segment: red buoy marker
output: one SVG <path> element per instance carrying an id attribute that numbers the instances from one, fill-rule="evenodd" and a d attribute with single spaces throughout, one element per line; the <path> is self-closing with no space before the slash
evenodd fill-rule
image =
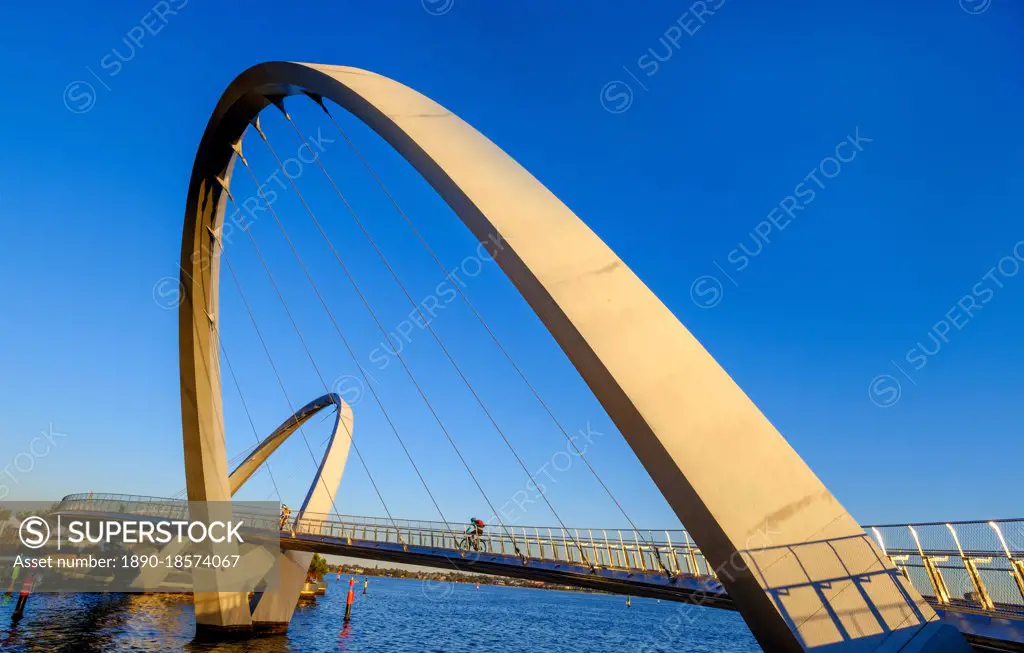
<path id="1" fill-rule="evenodd" d="M 33 575 L 30 574 L 25 580 L 14 611 L 12 615 L 12 620 L 16 620 L 22 617 L 28 596 L 32 592 L 34 581 Z"/>
<path id="2" fill-rule="evenodd" d="M 354 601 L 354 592 L 355 578 L 350 578 L 349 588 L 346 600 L 346 606 L 344 618 L 345 623 L 349 622 L 351 618 L 351 612 Z"/>

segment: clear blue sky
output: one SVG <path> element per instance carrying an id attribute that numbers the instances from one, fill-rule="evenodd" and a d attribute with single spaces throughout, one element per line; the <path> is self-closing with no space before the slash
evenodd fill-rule
<path id="1" fill-rule="evenodd" d="M 1011 257 L 1024 236 L 1023 129 L 1024 7 L 1010 0 L 821 3 L 708 0 L 715 14 L 698 17 L 684 3 L 482 2 L 435 2 L 344 3 L 308 0 L 285 10 L 279 5 L 168 0 L 163 23 L 148 2 L 86 4 L 7 3 L 0 11 L 0 35 L 6 54 L 0 181 L 4 310 L 0 311 L 0 465 L 9 465 L 9 498 L 41 499 L 87 490 L 169 495 L 183 487 L 177 360 L 177 312 L 160 307 L 160 278 L 177 276 L 184 198 L 196 145 L 218 96 L 235 75 L 254 63 L 281 59 L 353 65 L 384 73 L 418 89 L 459 114 L 519 160 L 595 230 L 695 333 L 858 519 L 865 522 L 1021 516 L 1024 278 Z M 672 527 L 675 518 L 592 396 L 494 266 L 468 285 L 469 293 L 569 428 L 601 431 L 587 453 L 637 523 Z M 336 314 L 340 315 L 450 519 L 489 512 L 395 364 L 378 371 L 367 357 L 380 340 L 330 257 L 320 250 L 313 265 Z M 564 467 L 564 442 L 456 302 L 434 323 L 535 471 L 548 461 Z M 493 499 L 502 505 L 526 480 L 425 334 L 418 332 L 406 351 Z M 360 143 L 450 267 L 473 252 L 472 239 L 423 182 L 364 130 L 352 126 Z M 323 159 L 346 185 L 418 299 L 441 279 L 338 142 Z M 395 517 L 437 518 L 389 430 L 367 397 L 357 405 L 357 440 Z M 222 329 L 258 431 L 268 432 L 289 413 L 227 276 Z M 228 247 L 261 314 L 296 406 L 323 393 L 244 238 Z M 355 372 L 268 217 L 255 226 L 331 380 Z M 391 328 L 409 310 L 314 169 L 302 179 Z M 578 460 L 547 485 L 567 523 L 618 526 L 624 522 Z M 314 465 L 300 440 L 293 441 L 273 461 L 287 503 L 299 503 Z M 337 504 L 344 513 L 383 514 L 364 473 L 353 457 Z M 229 456 L 254 443 L 253 435 L 225 369 Z M 289 195 L 278 206 L 313 252 L 316 245 L 300 205 Z M 46 457 L 17 458 L 49 424 L 60 434 Z M 266 122 L 289 156 L 298 145 L 275 115 Z M 536 504 L 510 521 L 551 524 L 550 514 Z M 308 130 L 331 127 L 315 112 L 295 105 Z M 271 480 L 262 473 L 246 491 L 250 498 L 267 498 Z M 252 140 L 253 165 L 264 178 L 273 166 Z M 308 437 L 318 456 L 328 422 L 311 426 Z"/>

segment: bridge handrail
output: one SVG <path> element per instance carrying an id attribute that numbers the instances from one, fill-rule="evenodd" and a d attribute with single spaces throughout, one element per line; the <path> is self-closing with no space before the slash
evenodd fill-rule
<path id="1" fill-rule="evenodd" d="M 101 500 L 125 502 L 140 502 L 155 503 L 159 502 L 170 503 L 184 503 L 186 500 L 144 495 L 133 495 L 113 493 L 99 493 L 90 492 L 84 493 L 69 494 L 63 497 L 59 503 L 72 501 L 91 500 Z"/>
<path id="2" fill-rule="evenodd" d="M 1024 517 L 1020 518 L 1005 518 L 985 520 L 986 519 L 966 520 L 936 521 L 928 522 L 913 522 L 890 524 L 867 524 L 862 526 L 865 530 L 869 530 L 873 528 L 888 528 L 927 527 L 944 526 L 948 524 L 955 526 L 986 525 L 991 523 L 1004 524 L 1024 524 Z"/>
<path id="3" fill-rule="evenodd" d="M 464 537 L 466 525 L 452 524 L 452 528 L 435 527 L 436 522 L 428 526 L 406 525 L 396 526 L 388 522 L 370 522 L 341 519 L 326 519 L 305 516 L 294 521 L 297 530 L 301 530 L 300 525 L 312 528 L 326 526 L 341 526 L 360 529 L 367 528 L 400 533 L 413 532 L 460 538 Z M 600 538 L 584 535 L 578 537 L 567 530 L 555 527 L 546 527 L 510 526 L 507 530 L 494 527 L 485 531 L 484 537 L 495 539 L 533 539 L 540 537 L 545 541 L 567 542 L 574 547 L 576 542 L 604 542 L 604 535 Z M 630 539 L 624 543 L 631 546 L 672 546 L 681 550 L 687 547 L 682 538 L 675 543 L 671 539 L 659 540 L 644 537 L 644 539 Z M 616 535 L 627 533 L 632 535 L 635 531 L 624 529 L 584 529 L 588 532 L 595 530 L 608 535 L 609 543 L 619 547 Z M 684 533 L 684 531 L 659 531 L 663 533 Z M 690 547 L 696 549 L 691 543 Z"/>
<path id="4" fill-rule="evenodd" d="M 181 500 L 139 495 L 101 494 L 87 493 L 83 494 L 68 495 L 55 505 L 56 511 L 101 514 L 124 514 L 129 505 L 132 509 L 128 514 L 145 517 L 172 519 L 183 519 L 188 516 L 189 502 Z M 247 527 L 277 532 L 279 525 L 279 520 L 265 512 L 248 512 L 233 505 L 231 517 L 243 520 Z M 158 506 L 159 509 L 141 511 L 140 506 Z"/>
<path id="5" fill-rule="evenodd" d="M 564 533 L 565 539 L 574 540 L 577 529 L 580 533 L 586 532 L 616 534 L 621 533 L 638 533 L 641 543 L 655 542 L 672 545 L 682 548 L 688 546 L 695 547 L 686 529 L 641 529 L 636 532 L 632 529 L 610 528 L 566 529 L 553 526 L 527 525 L 503 525 L 493 524 L 487 526 L 487 532 L 497 535 L 507 531 L 538 531 L 544 533 L 551 531 Z M 414 529 L 451 533 L 461 536 L 469 525 L 469 522 L 443 522 L 439 521 L 392 519 L 381 517 L 366 517 L 342 514 L 326 513 L 306 513 L 303 518 L 308 521 L 339 522 L 351 524 L 396 528 L 401 530 Z"/>

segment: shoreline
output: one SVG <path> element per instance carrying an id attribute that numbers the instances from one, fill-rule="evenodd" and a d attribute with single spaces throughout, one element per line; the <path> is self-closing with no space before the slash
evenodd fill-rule
<path id="1" fill-rule="evenodd" d="M 466 572 L 440 572 L 412 571 L 392 568 L 368 567 L 357 565 L 330 565 L 328 573 L 324 576 L 341 574 L 341 576 L 391 578 L 447 583 L 471 584 L 540 589 L 593 594 L 610 594 L 607 592 L 559 584 L 524 580 L 495 575 L 473 574 Z"/>

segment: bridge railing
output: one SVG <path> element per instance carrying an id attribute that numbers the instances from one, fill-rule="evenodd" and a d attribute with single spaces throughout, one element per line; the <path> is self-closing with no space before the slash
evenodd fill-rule
<path id="1" fill-rule="evenodd" d="M 533 526 L 490 526 L 479 539 L 479 551 L 498 554 L 519 555 L 529 559 L 635 571 L 692 575 L 698 577 L 714 577 L 713 570 L 685 530 L 639 531 L 616 529 L 567 529 Z M 474 551 L 467 539 L 467 525 L 427 521 L 396 520 L 339 515 L 307 515 L 294 521 L 292 527 L 295 532 L 309 535 L 438 549 Z"/>
<path id="2" fill-rule="evenodd" d="M 1024 519 L 992 521 L 971 521 L 868 526 L 864 528 L 920 593 L 938 606 L 1005 614 L 1017 618 L 1024 617 Z M 586 564 L 633 571 L 668 572 L 714 578 L 713 570 L 685 530 L 643 531 L 612 529 L 569 529 L 523 526 L 491 526 L 482 537 L 482 549 L 490 553 L 521 554 L 530 559 Z M 309 515 L 296 523 L 296 531 L 358 541 L 386 542 L 439 549 L 465 549 L 465 524 L 355 517 L 346 515 Z"/>
<path id="3" fill-rule="evenodd" d="M 1016 618 L 1024 617 L 1024 519 L 1006 520 L 943 522 L 866 526 L 865 529 L 921 594 L 940 607 L 975 610 L 987 613 L 1003 613 Z"/>
<path id="4" fill-rule="evenodd" d="M 130 515 L 156 519 L 185 520 L 189 518 L 189 503 L 183 500 L 138 495 L 86 493 L 66 496 L 54 506 L 54 511 L 99 515 Z M 242 521 L 247 528 L 276 532 L 280 525 L 276 516 L 269 515 L 266 509 L 255 508 L 247 510 L 244 502 L 232 504 L 231 517 Z"/>

